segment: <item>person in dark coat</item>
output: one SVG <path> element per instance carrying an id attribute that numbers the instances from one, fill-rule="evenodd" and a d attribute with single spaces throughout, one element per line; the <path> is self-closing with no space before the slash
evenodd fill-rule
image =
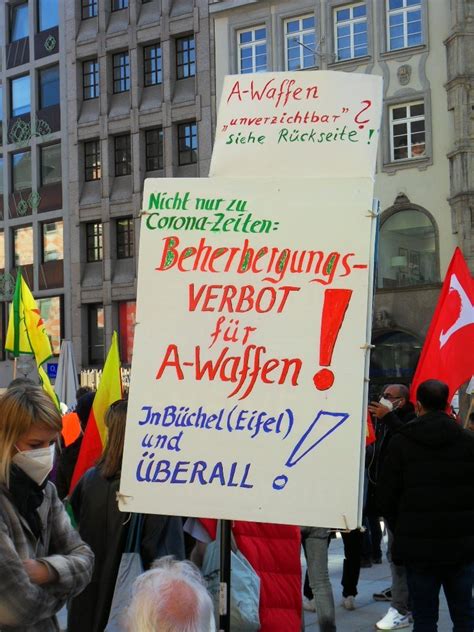
<path id="1" fill-rule="evenodd" d="M 392 557 L 395 562 L 405 564 L 413 610 L 414 632 L 437 632 L 439 590 L 443 586 L 455 632 L 472 632 L 474 628 L 472 593 L 474 573 L 474 436 L 462 428 L 445 412 L 448 402 L 448 385 L 436 380 L 429 380 L 420 384 L 417 390 L 415 410 L 418 418 L 401 428 L 393 438 L 380 474 L 377 491 L 377 500 L 394 535 Z M 393 414 L 387 409 L 381 418 L 385 419 Z"/>
<path id="2" fill-rule="evenodd" d="M 64 500 L 68 495 L 75 467 L 79 454 L 82 443 L 83 436 L 85 431 L 96 392 L 88 392 L 81 397 L 77 401 L 76 411 L 81 425 L 82 433 L 72 444 L 62 450 L 58 459 L 57 464 L 55 483 L 58 493 L 59 499 Z"/>
<path id="3" fill-rule="evenodd" d="M 120 562 L 125 545 L 131 515 L 119 511 L 116 497 L 119 489 L 126 423 L 127 401 L 119 400 L 110 406 L 105 416 L 105 421 L 108 431 L 108 441 L 103 455 L 97 466 L 89 469 L 79 481 L 73 491 L 70 501 L 81 537 L 91 548 L 95 555 L 96 563 L 91 582 L 87 588 L 68 605 L 68 632 L 103 632 L 108 620 Z M 163 556 L 172 555 L 179 559 L 184 559 L 184 541 L 181 518 L 161 515 L 144 515 L 141 543 L 141 555 L 145 570 L 149 568 L 154 560 Z"/>
<path id="4" fill-rule="evenodd" d="M 373 450 L 368 469 L 369 486 L 366 510 L 373 524 L 375 516 L 377 521 L 383 513 L 377 502 L 376 497 L 379 475 L 389 449 L 390 444 L 397 432 L 416 417 L 413 404 L 409 400 L 409 390 L 404 384 L 392 384 L 384 387 L 380 403 L 373 402 L 369 409 L 375 419 L 376 443 L 372 446 Z M 393 539 L 393 533 L 388 525 L 387 530 L 388 539 L 387 554 L 390 564 L 392 583 L 390 587 L 379 593 L 373 594 L 374 600 L 387 600 L 391 602 L 387 613 L 376 624 L 377 629 L 388 630 L 404 627 L 409 627 L 411 620 L 408 585 L 404 566 L 395 564 L 392 559 L 391 550 Z M 383 416 L 387 406 L 393 412 L 389 415 Z M 382 417 L 378 414 L 382 411 Z"/>

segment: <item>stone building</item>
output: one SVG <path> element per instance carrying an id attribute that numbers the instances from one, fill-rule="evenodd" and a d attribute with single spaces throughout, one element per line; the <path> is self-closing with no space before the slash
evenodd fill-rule
<path id="1" fill-rule="evenodd" d="M 473 4 L 465 1 L 441 2 L 437 0 L 370 0 L 355 2 L 344 0 L 235 1 L 223 0 L 212 3 L 210 7 L 215 26 L 216 70 L 216 93 L 218 99 L 225 74 L 265 71 L 318 69 L 379 74 L 384 78 L 384 103 L 381 138 L 378 157 L 375 191 L 381 210 L 377 260 L 377 280 L 374 312 L 373 341 L 376 347 L 372 355 L 371 378 L 375 389 L 388 380 L 410 381 L 439 293 L 440 283 L 456 245 L 460 245 L 469 261 L 473 263 L 472 237 L 473 119 Z"/>

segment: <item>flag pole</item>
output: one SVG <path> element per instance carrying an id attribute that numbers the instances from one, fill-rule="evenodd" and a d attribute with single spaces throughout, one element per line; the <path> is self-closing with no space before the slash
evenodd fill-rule
<path id="1" fill-rule="evenodd" d="M 17 373 L 17 357 L 14 357 L 13 372 L 13 380 L 16 379 Z"/>

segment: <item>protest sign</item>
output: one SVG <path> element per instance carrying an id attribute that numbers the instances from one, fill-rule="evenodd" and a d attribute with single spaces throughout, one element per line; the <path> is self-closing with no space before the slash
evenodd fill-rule
<path id="1" fill-rule="evenodd" d="M 371 179 L 212 178 L 208 179 L 148 179 L 145 184 L 141 231 L 135 339 L 119 506 L 126 511 L 352 528 L 359 524 L 361 447 L 365 439 L 364 380 L 374 227 Z"/>
<path id="2" fill-rule="evenodd" d="M 382 102 L 382 77 L 370 75 L 330 71 L 306 71 L 302 72 L 248 74 L 227 76 L 224 81 L 217 121 L 215 142 L 210 169 L 210 176 L 270 176 L 323 178 L 328 177 L 374 177 Z"/>

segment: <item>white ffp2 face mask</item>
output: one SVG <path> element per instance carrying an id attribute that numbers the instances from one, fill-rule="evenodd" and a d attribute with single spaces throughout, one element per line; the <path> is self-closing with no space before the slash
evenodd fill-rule
<path id="1" fill-rule="evenodd" d="M 387 408 L 391 411 L 393 410 L 393 406 L 392 402 L 385 398 L 381 397 L 378 402 Z"/>
<path id="2" fill-rule="evenodd" d="M 12 462 L 16 464 L 23 472 L 39 485 L 43 483 L 53 468 L 55 451 L 55 446 L 54 444 L 46 448 L 29 450 L 25 451 L 20 451 L 12 457 Z"/>

